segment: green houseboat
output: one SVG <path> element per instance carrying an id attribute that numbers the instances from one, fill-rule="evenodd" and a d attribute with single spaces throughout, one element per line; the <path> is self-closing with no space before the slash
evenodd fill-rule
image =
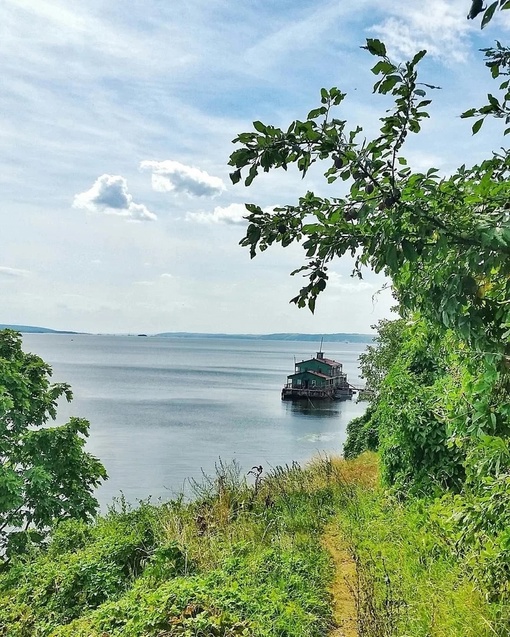
<path id="1" fill-rule="evenodd" d="M 341 400 L 350 399 L 355 392 L 347 380 L 347 376 L 342 370 L 342 364 L 338 362 L 324 357 L 323 351 L 319 351 L 315 357 L 295 364 L 295 370 L 293 374 L 288 375 L 286 384 L 282 390 L 281 396 L 283 400 L 321 399 L 330 400 L 337 399 Z"/>

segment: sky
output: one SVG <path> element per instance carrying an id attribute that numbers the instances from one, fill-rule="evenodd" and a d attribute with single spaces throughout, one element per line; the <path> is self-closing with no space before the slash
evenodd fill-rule
<path id="1" fill-rule="evenodd" d="M 0 5 L 0 221 L 0 323 L 26 324 L 81 331 L 114 333 L 175 331 L 245 333 L 292 332 L 368 332 L 379 319 L 390 317 L 393 301 L 384 278 L 367 271 L 362 281 L 350 277 L 353 262 L 343 258 L 331 264 L 329 286 L 318 302 L 315 314 L 289 303 L 304 281 L 288 274 L 303 263 L 302 248 L 276 246 L 251 260 L 247 249 L 238 246 L 246 227 L 244 203 L 252 202 L 264 207 L 292 204 L 309 189 L 323 196 L 341 196 L 343 185 L 327 185 L 322 175 L 330 165 L 314 168 L 303 182 L 296 170 L 272 172 L 258 177 L 250 187 L 230 183 L 228 160 L 236 134 L 251 130 L 254 119 L 284 127 L 320 104 L 320 88 L 337 86 L 348 94 L 340 115 L 351 126 L 362 125 L 367 136 L 373 135 L 389 100 L 372 94 L 374 58 L 360 48 L 367 37 L 383 39 L 395 61 L 405 60 L 424 47 L 428 52 L 420 71 L 422 80 L 439 86 L 422 134 L 411 138 L 404 154 L 417 171 L 434 166 L 446 174 L 460 164 L 478 162 L 503 144 L 499 122 L 489 122 L 475 138 L 470 135 L 471 123 L 458 117 L 465 109 L 485 103 L 485 93 L 496 90 L 478 49 L 507 38 L 510 17 L 499 13 L 482 33 L 479 21 L 466 21 L 470 0 L 357 0 L 171 0 L 4 0 Z"/>

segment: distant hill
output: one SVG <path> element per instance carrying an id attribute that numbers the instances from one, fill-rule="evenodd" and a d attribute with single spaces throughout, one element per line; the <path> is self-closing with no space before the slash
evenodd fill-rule
<path id="1" fill-rule="evenodd" d="M 348 333 L 317 334 L 295 333 L 248 334 L 205 333 L 183 332 L 164 332 L 149 336 L 178 338 L 187 339 L 195 338 L 208 339 L 249 340 L 284 341 L 294 341 L 313 342 L 319 345 L 322 338 L 325 343 L 340 342 L 363 343 L 371 343 L 374 337 L 370 334 Z M 50 328 L 35 326 L 8 324 L 0 324 L 0 330 L 5 329 L 11 329 L 23 333 L 76 334 L 82 333 L 68 330 L 55 330 Z M 137 336 L 148 336 L 147 334 L 141 333 Z"/>
<path id="2" fill-rule="evenodd" d="M 48 328 L 35 326 L 18 325 L 8 324 L 0 324 L 0 330 L 7 329 L 11 329 L 23 333 L 44 333 L 67 334 L 78 334 L 78 332 L 71 331 L 65 330 L 56 330 Z"/>
<path id="3" fill-rule="evenodd" d="M 292 333 L 277 333 L 257 335 L 258 334 L 235 334 L 201 333 L 175 332 L 165 332 L 156 334 L 153 336 L 164 337 L 182 338 L 225 339 L 233 339 L 283 341 L 300 341 L 320 343 L 322 338 L 324 343 L 339 342 L 366 343 L 371 343 L 374 337 L 370 334 L 348 333 L 318 334 Z"/>

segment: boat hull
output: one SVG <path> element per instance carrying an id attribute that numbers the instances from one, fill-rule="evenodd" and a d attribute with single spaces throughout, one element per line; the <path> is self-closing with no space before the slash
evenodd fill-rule
<path id="1" fill-rule="evenodd" d="M 333 388 L 327 389 L 317 388 L 313 389 L 307 388 L 301 388 L 285 387 L 282 389 L 281 396 L 282 400 L 300 401 L 301 400 L 350 400 L 354 394 L 354 391 L 350 388 Z"/>

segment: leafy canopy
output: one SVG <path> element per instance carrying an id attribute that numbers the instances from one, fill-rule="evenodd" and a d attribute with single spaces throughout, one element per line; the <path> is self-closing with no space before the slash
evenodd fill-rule
<path id="1" fill-rule="evenodd" d="M 83 449 L 90 425 L 86 420 L 72 417 L 67 424 L 56 427 L 47 427 L 48 420 L 56 418 L 57 403 L 60 398 L 72 399 L 71 387 L 64 383 L 50 383 L 52 368 L 37 356 L 23 351 L 20 334 L 9 330 L 0 331 L 0 553 L 6 561 L 15 552 L 21 550 L 31 541 L 41 541 L 47 528 L 57 519 L 70 518 L 88 519 L 97 511 L 98 503 L 92 494 L 94 489 L 107 477 L 105 469 L 99 461 Z"/>
<path id="2" fill-rule="evenodd" d="M 230 157 L 231 179 L 249 186 L 259 173 L 295 165 L 303 178 L 313 163 L 322 163 L 327 183 L 345 182 L 340 194 L 325 198 L 308 191 L 296 203 L 265 211 L 255 204 L 247 204 L 247 232 L 240 244 L 249 248 L 251 257 L 273 245 L 301 244 L 305 263 L 292 274 L 303 273 L 308 280 L 292 301 L 313 311 L 318 297 L 327 287 L 329 265 L 335 259 L 349 254 L 354 260 L 353 275 L 361 277 L 366 267 L 389 276 L 404 323 L 380 326 L 379 350 L 369 350 L 362 361 L 372 400 L 366 415 L 351 423 L 346 451 L 351 455 L 380 446 L 385 481 L 404 493 L 431 493 L 438 489 L 477 491 L 485 484 L 490 501 L 493 496 L 488 480 L 498 480 L 506 471 L 501 450 L 509 450 L 510 432 L 510 153 L 503 148 L 475 166 L 461 165 L 453 174 L 441 176 L 434 166 L 424 172 L 412 171 L 403 153 L 408 136 L 419 133 L 436 86 L 418 80 L 418 67 L 426 52 L 421 50 L 409 61 L 399 64 L 391 60 L 383 42 L 369 38 L 363 48 L 373 57 L 374 93 L 393 97 L 393 107 L 382 114 L 379 134 L 369 140 L 359 126 L 349 126 L 343 112 L 346 96 L 339 88 L 321 89 L 319 106 L 284 129 L 256 121 L 253 131 L 239 134 L 234 141 L 238 146 Z M 489 93 L 487 105 L 466 111 L 462 116 L 476 118 L 471 130 L 476 135 L 488 115 L 510 124 L 510 49 L 497 42 L 495 48 L 483 49 L 493 78 L 504 77 L 499 98 Z M 500 0 L 489 5 L 483 14 L 482 27 L 491 20 L 497 9 L 510 9 L 510 2 Z"/>
<path id="3" fill-rule="evenodd" d="M 327 166 L 324 175 L 329 185 L 339 180 L 346 182 L 348 192 L 345 196 L 320 197 L 309 191 L 296 203 L 265 211 L 255 204 L 246 204 L 249 224 L 241 244 L 249 248 L 252 257 L 274 244 L 301 243 L 305 254 L 305 264 L 292 274 L 303 272 L 308 280 L 293 300 L 300 307 L 307 306 L 314 312 L 317 296 L 327 288 L 329 262 L 347 254 L 355 258 L 354 275 L 361 277 L 365 267 L 384 272 L 391 280 L 401 306 L 421 314 L 444 329 L 453 329 L 466 342 L 480 352 L 493 352 L 505 356 L 509 354 L 510 318 L 510 205 L 509 154 L 504 149 L 477 166 L 461 166 L 453 175 L 440 177 L 436 168 L 423 172 L 413 172 L 401 152 L 408 136 L 419 132 L 430 102 L 427 93 L 439 87 L 418 81 L 418 65 L 426 53 L 420 50 L 408 63 L 396 64 L 388 57 L 384 43 L 369 38 L 364 47 L 377 60 L 371 71 L 377 76 L 373 93 L 393 96 L 394 106 L 382 116 L 379 134 L 373 139 L 363 138 L 361 126 L 349 128 L 340 110 L 346 97 L 338 88 L 321 89 L 321 105 L 310 111 L 305 120 L 296 120 L 285 130 L 256 121 L 253 132 L 241 133 L 233 142 L 242 146 L 232 153 L 229 163 L 236 168 L 230 175 L 234 184 L 242 179 L 243 169 L 249 169 L 244 184 L 250 185 L 259 172 L 296 165 L 303 178 L 313 163 L 322 162 Z"/>

